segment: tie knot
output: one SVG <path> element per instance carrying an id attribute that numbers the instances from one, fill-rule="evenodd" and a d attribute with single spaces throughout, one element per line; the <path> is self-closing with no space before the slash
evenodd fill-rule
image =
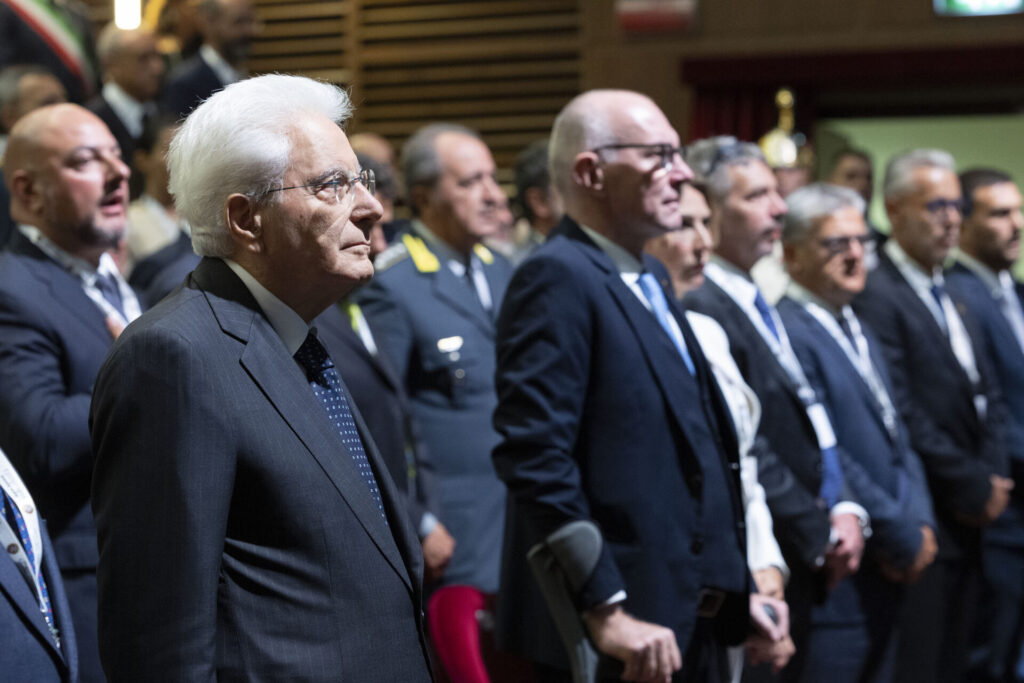
<path id="1" fill-rule="evenodd" d="M 315 330 L 310 330 L 306 338 L 296 353 L 294 357 L 306 370 L 309 377 L 318 377 L 326 370 L 334 366 L 326 350 L 317 338 Z"/>

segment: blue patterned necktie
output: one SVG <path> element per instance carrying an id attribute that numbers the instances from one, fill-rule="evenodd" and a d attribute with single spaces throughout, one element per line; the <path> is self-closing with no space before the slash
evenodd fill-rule
<path id="1" fill-rule="evenodd" d="M 695 375 L 695 368 L 691 356 L 683 343 L 673 333 L 670 321 L 671 314 L 663 292 L 652 273 L 643 273 L 640 277 L 638 282 L 643 293 L 650 304 L 657 320 L 677 349 L 691 375 Z"/>
<path id="2" fill-rule="evenodd" d="M 769 306 L 758 289 L 755 297 L 754 302 L 756 308 L 766 326 L 778 342 L 780 337 Z"/>
<path id="3" fill-rule="evenodd" d="M 822 450 L 822 480 L 819 493 L 829 509 L 837 504 L 843 488 L 843 475 L 837 448 L 833 446 Z"/>
<path id="4" fill-rule="evenodd" d="M 11 528 L 17 530 L 30 565 L 36 567 L 35 553 L 25 521 L 19 509 L 4 491 L 0 487 L 0 504 L 3 508 L 3 514 Z M 60 642 L 55 625 L 52 608 L 41 566 L 36 574 L 36 580 L 39 587 L 39 593 L 41 600 L 39 607 L 56 645 L 60 648 Z"/>
<path id="5" fill-rule="evenodd" d="M 124 308 L 119 286 L 115 278 L 110 274 L 97 273 L 95 285 L 101 293 L 106 301 L 112 305 L 122 316 L 125 316 Z"/>
<path id="6" fill-rule="evenodd" d="M 940 314 L 940 324 L 948 336 L 948 324 L 946 320 L 945 311 L 943 301 L 945 296 L 944 287 L 941 285 L 936 283 L 931 286 L 930 291 L 938 306 L 938 310 Z"/>
<path id="7" fill-rule="evenodd" d="M 349 453 L 382 516 L 387 524 L 381 496 L 372 468 L 367 457 L 352 414 L 339 374 L 327 352 L 316 336 L 315 331 L 311 330 L 295 355 L 295 359 L 301 364 L 306 371 L 308 380 L 316 397 L 321 403 Z"/>

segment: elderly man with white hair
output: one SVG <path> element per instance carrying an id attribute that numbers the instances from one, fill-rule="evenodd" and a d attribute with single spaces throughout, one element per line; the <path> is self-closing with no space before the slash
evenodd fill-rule
<path id="1" fill-rule="evenodd" d="M 204 258 L 183 286 L 122 335 L 97 379 L 92 408 L 94 509 L 99 533 L 100 642 L 104 666 L 111 680 L 139 681 L 288 680 L 430 681 L 421 620 L 421 554 L 400 499 L 333 362 L 310 323 L 317 315 L 373 274 L 368 233 L 381 214 L 371 173 L 361 170 L 341 126 L 352 111 L 348 96 L 339 88 L 303 78 L 275 75 L 240 82 L 211 97 L 190 116 L 173 141 L 169 155 L 170 187 L 192 228 L 193 246 Z"/>
<path id="2" fill-rule="evenodd" d="M 498 322 L 496 426 L 504 441 L 493 451 L 496 468 L 508 487 L 510 500 L 499 616 L 505 646 L 520 650 L 537 665 L 540 680 L 567 680 L 565 657 L 526 564 L 527 549 L 574 521 L 593 520 L 603 533 L 602 551 L 593 570 L 573 582 L 572 599 L 603 660 L 598 680 L 727 680 L 724 646 L 744 641 L 755 620 L 764 641 L 784 641 L 787 611 L 783 602 L 772 600 L 782 624 L 773 626 L 760 607 L 761 596 L 751 599 L 740 489 L 737 439 L 726 406 L 682 308 L 676 303 L 665 267 L 643 251 L 646 241 L 681 225 L 680 191 L 693 174 L 679 155 L 679 136 L 651 99 L 631 91 L 599 90 L 582 94 L 566 105 L 553 126 L 550 154 L 552 178 L 565 202 L 566 216 L 549 239 L 520 266 L 510 283 Z"/>
<path id="3" fill-rule="evenodd" d="M 976 329 L 969 311 L 957 307 L 947 294 L 941 266 L 957 242 L 964 206 L 952 156 L 940 150 L 920 149 L 898 154 L 888 162 L 884 183 L 885 206 L 893 232 L 879 255 L 879 266 L 869 275 L 864 292 L 853 301 L 854 311 L 878 334 L 892 375 L 895 403 L 909 429 L 911 444 L 923 461 L 935 506 L 938 548 L 937 560 L 908 591 L 895 680 L 961 681 L 967 660 L 966 644 L 972 619 L 973 585 L 980 571 L 980 529 L 996 519 L 1007 505 L 1012 482 L 1006 477 L 1007 456 L 1002 442 L 1005 412 L 985 354 L 976 352 Z"/>

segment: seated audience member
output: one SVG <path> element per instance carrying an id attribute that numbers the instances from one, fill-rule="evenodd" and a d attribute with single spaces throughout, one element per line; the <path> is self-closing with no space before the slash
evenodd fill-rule
<path id="1" fill-rule="evenodd" d="M 747 561 L 759 593 L 778 599 L 784 599 L 784 583 L 789 571 L 773 534 L 771 514 L 765 501 L 764 489 L 758 481 L 755 445 L 761 407 L 756 395 L 743 379 L 729 351 L 728 339 L 724 331 L 712 318 L 687 310 L 686 316 L 710 365 L 730 412 L 738 440 L 746 538 Z M 680 205 L 681 226 L 649 241 L 644 250 L 659 259 L 667 268 L 676 299 L 681 300 L 686 293 L 700 286 L 704 279 L 703 270 L 710 254 L 711 236 L 707 226 L 710 218 L 710 209 L 702 191 L 692 184 L 685 184 Z M 733 680 L 738 681 L 742 671 L 743 648 L 736 648 L 729 654 L 734 674 Z M 780 657 L 774 657 L 776 665 L 784 660 Z"/>
<path id="2" fill-rule="evenodd" d="M 0 560 L 0 667 L 4 680 L 13 683 L 73 683 L 78 680 L 77 647 L 69 609 L 55 555 L 46 527 L 28 490 L 4 453 L 0 450 L 0 540 L 3 550 Z"/>
<path id="3" fill-rule="evenodd" d="M 97 40 L 97 54 L 103 69 L 104 84 L 100 93 L 85 105 L 105 122 L 119 143 L 123 158 L 132 170 L 133 176 L 130 181 L 133 198 L 142 191 L 144 177 L 134 163 L 134 151 L 143 134 L 147 120 L 157 114 L 156 100 L 160 93 L 165 67 L 163 58 L 158 49 L 155 35 L 147 29 L 124 30 L 111 23 L 102 30 Z"/>
<path id="4" fill-rule="evenodd" d="M 965 206 L 959 249 L 954 252 L 954 264 L 945 272 L 951 298 L 975 318 L 980 335 L 975 349 L 989 358 L 995 367 L 995 375 L 1010 412 L 1005 437 L 1014 486 L 1008 508 L 982 534 L 983 593 L 971 656 L 970 680 L 992 682 L 1013 680 L 1015 663 L 1022 654 L 1024 635 L 1024 534 L 1024 285 L 1014 281 L 1009 270 L 1019 257 L 1023 224 L 1021 191 L 1008 174 L 994 169 L 974 169 L 960 174 Z"/>
<path id="5" fill-rule="evenodd" d="M 185 284 L 124 332 L 98 376 L 92 405 L 93 499 L 99 538 L 100 641 L 104 667 L 113 681 L 347 681 L 424 683 L 431 680 L 422 623 L 421 557 L 404 505 L 332 359 L 312 326 L 316 317 L 373 274 L 367 235 L 380 214 L 370 173 L 361 172 L 342 128 L 353 107 L 341 88 L 301 77 L 270 75 L 235 83 L 202 103 L 181 126 L 169 151 L 170 186 L 203 259 Z"/>
<path id="6" fill-rule="evenodd" d="M 687 154 L 707 191 L 711 207 L 711 229 L 716 245 L 706 269 L 704 285 L 685 296 L 686 307 L 713 317 L 727 333 L 732 354 L 744 378 L 758 396 L 763 412 L 759 425 L 757 451 L 759 475 L 773 517 L 775 534 L 792 575 L 786 590 L 796 654 L 782 674 L 782 680 L 799 681 L 806 654 L 812 604 L 820 602 L 840 580 L 858 570 L 864 545 L 864 534 L 869 518 L 848 487 L 836 446 L 835 433 L 823 404 L 800 367 L 785 327 L 775 308 L 768 304 L 749 273 L 754 264 L 769 253 L 779 238 L 786 205 L 776 190 L 776 179 L 757 146 L 730 138 L 713 138 L 691 144 Z"/>
<path id="7" fill-rule="evenodd" d="M 785 260 L 792 281 L 777 307 L 803 371 L 828 413 L 836 433 L 837 448 L 847 484 L 870 515 L 872 531 L 859 572 L 839 583 L 822 606 L 813 608 L 803 681 L 814 683 L 826 680 L 837 683 L 897 683 L 893 675 L 895 627 L 904 585 L 916 581 L 936 556 L 935 520 L 923 469 L 909 442 L 909 436 L 895 406 L 894 395 L 880 343 L 859 321 L 848 304 L 865 286 L 864 255 L 872 243 L 863 216 L 863 199 L 850 189 L 818 183 L 797 190 L 788 197 L 782 236 Z"/>
<path id="8" fill-rule="evenodd" d="M 173 115 L 162 115 L 151 121 L 136 152 L 136 165 L 142 169 L 146 179 L 144 194 L 129 205 L 128 214 L 127 240 L 128 252 L 133 264 L 130 268 L 129 282 L 152 306 L 185 280 L 185 276 L 199 263 L 200 258 L 193 250 L 188 223 L 178 212 L 168 186 L 168 172 L 165 160 L 171 140 L 179 128 L 179 124 Z"/>
<path id="9" fill-rule="evenodd" d="M 67 98 L 64 87 L 57 78 L 44 67 L 32 64 L 7 66 L 0 71 L 0 249 L 6 244 L 15 226 L 10 214 L 10 199 L 3 178 L 2 165 L 8 134 L 15 123 L 28 112 L 43 106 L 64 102 Z"/>
<path id="10" fill-rule="evenodd" d="M 53 532 L 54 552 L 62 573 L 76 631 L 82 682 L 103 681 L 97 640 L 96 567 L 98 561 L 96 531 L 88 500 L 93 461 L 89 438 L 88 407 L 97 373 L 116 336 L 141 313 L 139 302 L 118 271 L 109 253 L 123 236 L 126 220 L 128 167 L 122 161 L 116 140 L 99 118 L 79 105 L 57 104 L 28 113 L 12 128 L 6 158 L 6 182 L 12 198 L 12 216 L 19 225 L 0 260 L 0 444 L 22 477 Z"/>
<path id="11" fill-rule="evenodd" d="M 846 147 L 835 154 L 824 176 L 825 181 L 834 185 L 848 188 L 858 193 L 864 201 L 864 215 L 870 234 L 874 238 L 876 248 L 881 246 L 889 236 L 879 230 L 867 219 L 873 195 L 874 184 L 873 161 L 868 153 L 858 149 Z M 870 272 L 877 264 L 877 256 L 872 249 L 865 254 L 865 264 Z"/>
<path id="12" fill-rule="evenodd" d="M 980 530 L 999 517 L 1008 503 L 1012 484 L 1008 477 L 1004 436 L 1005 408 L 998 394 L 987 354 L 977 352 L 979 339 L 971 311 L 960 310 L 946 292 L 942 264 L 958 240 L 963 205 L 960 185 L 951 155 L 939 150 L 919 149 L 898 154 L 888 161 L 884 182 L 885 207 L 892 227 L 891 237 L 880 251 L 878 267 L 869 274 L 864 291 L 852 301 L 858 319 L 866 323 L 879 338 L 892 380 L 894 402 L 910 433 L 911 446 L 923 462 L 936 512 L 938 553 L 935 561 L 907 591 L 899 631 L 895 681 L 962 681 L 967 666 L 969 633 L 976 613 L 973 589 L 981 572 Z"/>
<path id="13" fill-rule="evenodd" d="M 784 640 L 787 612 L 784 603 L 749 592 L 736 436 L 701 349 L 658 261 L 642 253 L 646 241 L 680 225 L 679 194 L 692 174 L 678 153 L 679 138 L 662 111 L 647 97 L 627 90 L 596 90 L 577 95 L 557 116 L 552 133 L 551 174 L 565 203 L 566 215 L 554 233 L 516 270 L 501 310 L 497 331 L 497 407 L 493 421 L 503 439 L 493 453 L 494 465 L 510 491 L 499 622 L 503 644 L 534 661 L 541 681 L 568 681 L 567 656 L 525 558 L 528 550 L 571 521 L 592 520 L 604 538 L 597 566 L 570 596 L 600 655 L 598 680 L 727 681 L 726 646 L 743 642 L 757 623 L 757 640 Z M 780 624 L 775 627 L 761 608 L 768 602 L 779 610 Z"/>
<path id="14" fill-rule="evenodd" d="M 458 681 L 486 680 L 477 612 L 489 608 L 488 600 L 498 589 L 506 490 L 495 474 L 489 455 L 499 439 L 491 420 L 497 399 L 494 387 L 494 320 L 512 271 L 509 261 L 480 244 L 482 239 L 497 232 L 507 201 L 495 178 L 495 165 L 489 149 L 476 132 L 458 125 L 441 123 L 419 129 L 402 148 L 402 168 L 415 218 L 409 230 L 376 259 L 376 276 L 356 297 L 373 333 L 405 388 L 427 449 L 435 466 L 440 518 L 455 540 L 454 555 L 429 600 L 428 615 L 431 633 L 446 671 Z"/>
<path id="15" fill-rule="evenodd" d="M 246 63 L 250 52 L 252 41 L 259 32 L 260 24 L 250 0 L 199 0 L 197 6 L 200 32 L 204 38 L 197 54 L 176 66 L 168 76 L 162 99 L 163 108 L 182 117 L 186 116 L 202 101 L 218 90 L 245 77 L 247 73 Z"/>
<path id="16" fill-rule="evenodd" d="M 98 89 L 93 33 L 93 24 L 87 4 L 79 2 L 48 2 L 41 4 L 34 0 L 6 0 L 0 4 L 0 66 L 20 64 L 34 64 L 43 67 L 60 81 L 69 101 L 81 104 L 87 101 Z M 45 12 L 46 20 L 40 21 L 38 15 Z"/>

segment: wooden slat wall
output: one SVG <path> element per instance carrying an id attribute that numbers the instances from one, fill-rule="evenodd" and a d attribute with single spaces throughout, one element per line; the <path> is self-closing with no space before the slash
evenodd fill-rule
<path id="1" fill-rule="evenodd" d="M 554 117 L 567 100 L 578 92 L 580 76 L 579 0 L 358 0 L 356 35 L 358 64 L 353 92 L 358 106 L 354 129 L 378 132 L 398 144 L 423 124 L 440 120 L 457 121 L 481 131 L 492 150 L 505 179 L 517 153 L 531 142 L 548 134 Z"/>
<path id="2" fill-rule="evenodd" d="M 515 155 L 529 143 L 548 134 L 556 112 L 580 89 L 581 69 L 580 0 L 253 0 L 265 29 L 253 48 L 250 66 L 253 73 L 280 71 L 307 75 L 350 86 L 357 109 L 350 130 L 379 132 L 398 146 L 418 127 L 437 120 L 455 121 L 479 129 L 494 152 L 504 180 L 508 180 Z M 110 20 L 113 0 L 88 0 L 98 24 Z"/>

